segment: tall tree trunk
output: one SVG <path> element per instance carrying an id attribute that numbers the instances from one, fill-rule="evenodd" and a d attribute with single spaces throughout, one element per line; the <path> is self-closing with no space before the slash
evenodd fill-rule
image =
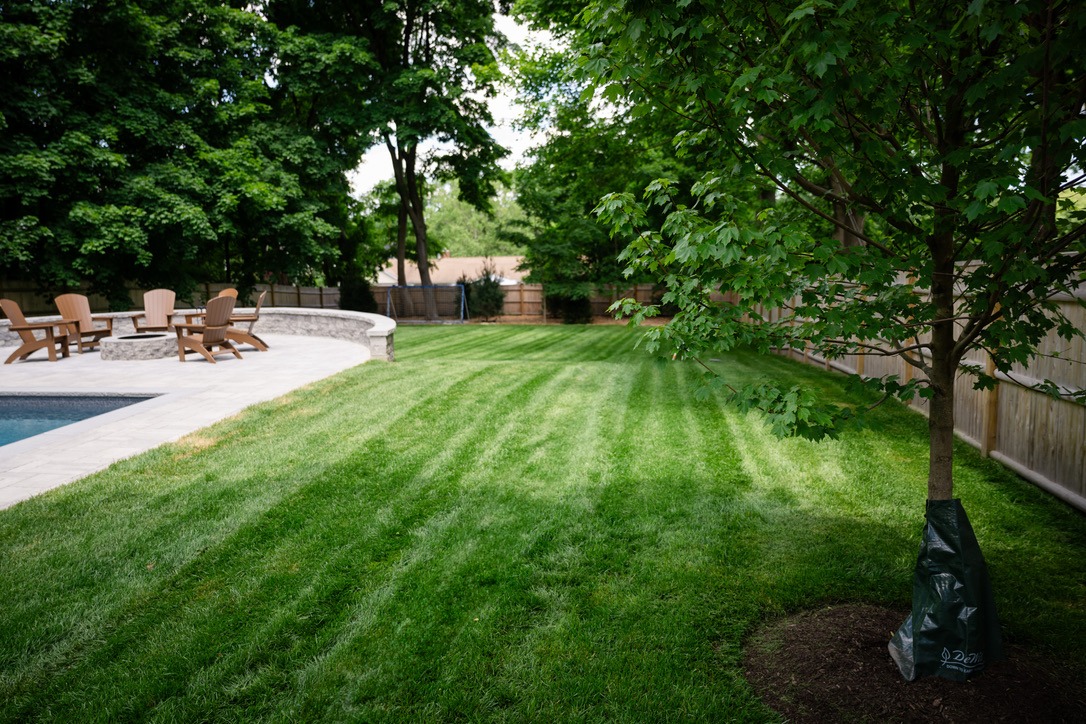
<path id="1" fill-rule="evenodd" d="M 406 242 L 408 218 L 407 206 L 405 201 L 401 199 L 398 211 L 397 240 L 397 285 L 401 288 L 396 295 L 398 299 L 398 313 L 404 316 L 411 317 L 415 316 L 413 297 L 407 288 L 406 267 Z"/>
<path id="2" fill-rule="evenodd" d="M 438 318 L 436 300 L 429 272 L 427 237 L 423 203 L 419 189 L 416 168 L 416 147 L 403 144 L 399 139 L 394 145 L 389 134 L 385 133 L 385 141 L 392 160 L 397 190 L 401 200 L 401 207 L 409 217 L 413 226 L 416 243 L 417 259 L 424 300 L 425 314 L 428 319 Z"/>
<path id="3" fill-rule="evenodd" d="M 415 161 L 415 148 L 406 151 L 406 162 L 404 166 L 404 177 L 407 194 L 407 209 L 412 222 L 416 244 L 417 261 L 420 275 L 420 284 L 422 285 L 425 314 L 428 319 L 436 320 L 438 316 L 436 298 L 429 270 L 427 230 L 424 215 L 423 201 L 419 187 Z"/>
<path id="4" fill-rule="evenodd" d="M 398 210 L 397 243 L 397 284 L 400 286 L 407 286 L 406 275 L 406 244 L 407 222 L 408 217 L 407 212 L 406 203 L 402 198 Z"/>

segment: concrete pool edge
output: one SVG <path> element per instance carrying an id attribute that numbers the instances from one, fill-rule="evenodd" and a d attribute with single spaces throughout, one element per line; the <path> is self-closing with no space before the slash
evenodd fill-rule
<path id="1" fill-rule="evenodd" d="M 58 392 L 54 390 L 20 390 L 16 391 L 0 390 L 0 397 L 29 397 L 113 398 L 122 397 L 135 397 L 144 398 L 139 402 L 133 403 L 120 408 L 66 424 L 30 437 L 0 446 L 0 455 L 13 455 L 31 453 L 38 449 L 68 439 L 77 439 L 88 431 L 101 425 L 123 420 L 136 414 L 140 414 L 153 410 L 156 406 L 149 403 L 167 404 L 172 400 L 163 398 L 172 398 L 176 396 L 187 396 L 190 391 L 152 393 L 147 391 L 108 391 Z"/>

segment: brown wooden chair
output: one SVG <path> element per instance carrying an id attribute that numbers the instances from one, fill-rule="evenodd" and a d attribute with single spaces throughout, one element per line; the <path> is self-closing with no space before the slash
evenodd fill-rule
<path id="1" fill-rule="evenodd" d="M 81 355 L 85 347 L 92 348 L 98 345 L 102 338 L 112 336 L 112 318 L 104 315 L 91 315 L 88 297 L 78 294 L 66 294 L 56 297 L 55 302 L 62 318 L 66 320 L 71 320 L 68 325 L 70 337 L 74 337 L 73 341 L 78 343 L 78 350 Z M 105 328 L 95 327 L 95 321 L 103 321 L 107 324 Z"/>
<path id="2" fill-rule="evenodd" d="M 67 325 L 70 320 L 28 323 L 17 303 L 12 300 L 0 299 L 0 308 L 10 321 L 10 329 L 19 334 L 22 344 L 6 359 L 5 364 L 12 364 L 16 359 L 24 360 L 31 354 L 40 349 L 46 349 L 50 361 L 57 361 L 56 353 L 58 343 L 63 357 L 69 357 Z M 34 335 L 35 330 L 44 332 L 44 337 L 39 339 Z"/>
<path id="3" fill-rule="evenodd" d="M 179 359 L 184 363 L 187 352 L 198 352 L 210 362 L 215 364 L 215 354 L 231 353 L 240 360 L 241 354 L 226 337 L 231 315 L 235 302 L 235 298 L 219 296 L 208 301 L 203 324 L 175 323 L 174 328 L 177 335 Z"/>
<path id="4" fill-rule="evenodd" d="M 247 329 L 231 326 L 227 331 L 227 338 L 238 343 L 250 344 L 259 351 L 268 351 L 268 345 L 260 338 L 252 333 L 253 326 L 259 319 L 259 315 L 262 304 L 268 292 L 263 290 L 258 297 L 253 313 L 237 314 L 232 314 L 230 318 L 231 325 L 243 325 L 248 322 Z"/>
<path id="5" fill-rule="evenodd" d="M 160 331 L 169 331 L 173 326 L 174 307 L 176 298 L 175 292 L 168 289 L 156 289 L 145 292 L 144 297 L 144 312 L 135 315 L 132 319 L 134 328 L 137 333 Z"/>

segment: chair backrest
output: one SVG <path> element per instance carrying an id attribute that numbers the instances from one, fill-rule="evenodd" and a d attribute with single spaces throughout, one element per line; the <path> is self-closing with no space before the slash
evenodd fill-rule
<path id="1" fill-rule="evenodd" d="M 65 319 L 76 320 L 79 324 L 81 329 L 93 329 L 93 322 L 88 298 L 80 294 L 70 293 L 56 297 L 55 302 L 61 317 Z"/>
<path id="2" fill-rule="evenodd" d="M 12 326 L 25 326 L 27 322 L 18 304 L 12 300 L 6 299 L 0 299 L 0 308 L 9 320 Z M 24 343 L 35 341 L 33 333 L 29 330 L 22 330 L 17 332 Z"/>
<path id="3" fill-rule="evenodd" d="M 207 301 L 204 328 L 200 336 L 204 344 L 220 342 L 225 340 L 230 318 L 236 301 L 233 297 L 225 296 L 219 296 Z"/>
<path id="4" fill-rule="evenodd" d="M 231 297 L 237 300 L 238 294 L 238 290 L 235 288 L 226 288 L 219 292 L 218 296 L 223 297 Z"/>
<path id="5" fill-rule="evenodd" d="M 254 311 L 254 315 L 258 317 L 263 302 L 268 293 L 266 289 L 259 294 L 257 301 Z"/>
<path id="6" fill-rule="evenodd" d="M 144 293 L 144 310 L 147 327 L 167 327 L 173 315 L 176 296 L 174 291 L 167 289 L 155 289 Z"/>

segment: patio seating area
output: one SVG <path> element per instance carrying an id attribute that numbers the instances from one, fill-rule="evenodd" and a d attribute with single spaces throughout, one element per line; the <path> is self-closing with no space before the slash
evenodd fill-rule
<path id="1" fill-rule="evenodd" d="M 92 340 L 96 347 L 75 355 L 78 338 L 67 317 L 23 318 L 14 303 L 5 304 L 5 318 L 0 320 L 0 356 L 13 363 L 0 366 L 0 394 L 35 395 L 158 395 L 152 399 L 5 445 L 0 460 L 0 509 L 107 467 L 111 463 L 176 439 L 245 409 L 374 358 L 392 360 L 395 323 L 382 316 L 337 310 L 305 310 L 288 308 L 232 310 L 234 299 L 227 294 L 225 315 L 243 327 L 228 327 L 230 339 L 213 341 L 253 354 L 221 356 L 214 365 L 201 360 L 178 365 L 179 349 L 173 326 L 194 351 L 198 346 L 188 335 L 207 326 L 207 316 L 214 310 L 168 310 L 168 316 L 187 316 L 190 324 L 171 320 L 166 332 L 148 333 L 145 313 L 115 313 L 94 316 L 95 327 L 105 324 L 112 334 Z M 260 338 L 251 333 L 253 321 L 259 318 L 267 331 Z M 26 340 L 33 331 L 42 339 Z"/>

